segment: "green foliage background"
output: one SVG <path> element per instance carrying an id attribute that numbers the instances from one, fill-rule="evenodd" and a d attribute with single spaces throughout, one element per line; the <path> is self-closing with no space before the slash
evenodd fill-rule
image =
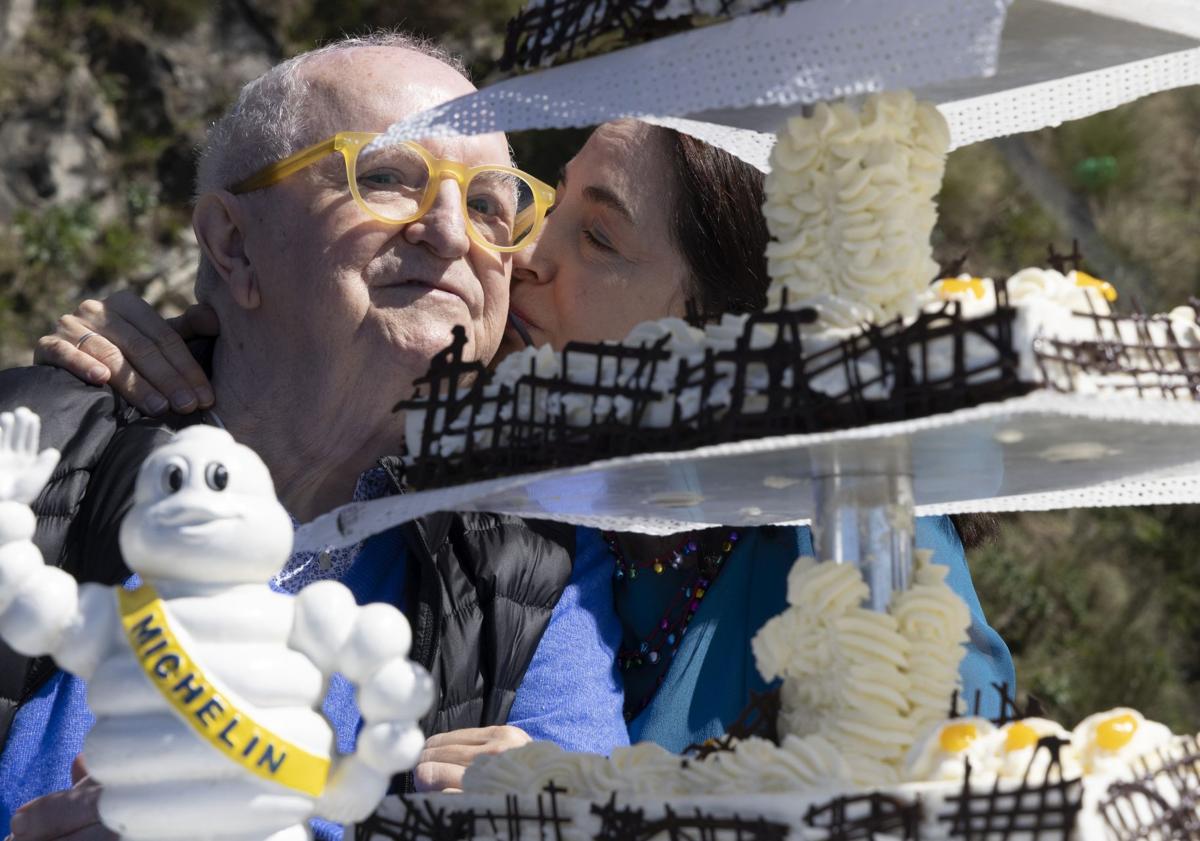
<path id="1" fill-rule="evenodd" d="M 12 364 L 80 298 L 125 286 L 146 287 L 155 255 L 187 243 L 192 148 L 242 80 L 221 80 L 172 104 L 169 89 L 156 99 L 129 58 L 140 50 L 152 55 L 238 17 L 258 34 L 265 57 L 272 62 L 342 34 L 398 25 L 440 39 L 467 58 L 478 80 L 485 82 L 502 43 L 503 23 L 517 9 L 517 0 L 442 0 L 436 3 L 365 0 L 260 0 L 204 4 L 183 0 L 53 0 L 38 4 L 36 19 L 19 50 L 0 56 L 0 118 L 23 108 L 54 113 L 63 79 L 81 61 L 88 67 L 123 129 L 107 146 L 116 163 L 108 196 L 117 202 L 101 215 L 95 202 L 34 201 L 0 220 L 0 359 Z M 1185 506 L 1003 516 L 1000 538 L 969 558 L 988 615 L 1014 651 L 1021 688 L 1040 697 L 1054 715 L 1070 725 L 1092 710 L 1129 703 L 1183 731 L 1200 726 L 1200 521 L 1195 507 Z M 1167 308 L 1200 293 L 1200 89 L 1159 94 L 1111 112 L 1008 141 L 979 144 L 952 153 L 940 202 L 941 222 L 935 245 L 942 259 L 968 254 L 968 267 L 979 276 L 1003 275 L 1023 266 L 1043 264 L 1048 243 L 1068 251 L 1073 237 L 1083 241 L 1089 269 L 1150 310 Z M 513 139 L 523 164 L 551 180 L 583 134 L 563 131 Z"/>

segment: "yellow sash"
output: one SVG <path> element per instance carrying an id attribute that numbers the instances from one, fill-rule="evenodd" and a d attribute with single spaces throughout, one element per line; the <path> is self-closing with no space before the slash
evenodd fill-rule
<path id="1" fill-rule="evenodd" d="M 330 764 L 329 758 L 313 754 L 282 738 L 261 725 L 234 705 L 235 697 L 210 678 L 189 656 L 171 628 L 161 600 L 151 586 L 144 584 L 135 591 L 117 590 L 118 607 L 127 639 L 145 674 L 180 717 L 205 741 L 252 774 L 314 797 L 320 796 L 326 783 Z"/>

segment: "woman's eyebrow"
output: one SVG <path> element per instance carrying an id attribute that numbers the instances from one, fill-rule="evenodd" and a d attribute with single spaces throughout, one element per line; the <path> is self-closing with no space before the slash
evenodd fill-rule
<path id="1" fill-rule="evenodd" d="M 605 187 L 595 186 L 588 186 L 583 191 L 584 198 L 590 201 L 604 205 L 616 212 L 632 225 L 634 221 L 632 212 L 626 204 L 613 192 Z"/>

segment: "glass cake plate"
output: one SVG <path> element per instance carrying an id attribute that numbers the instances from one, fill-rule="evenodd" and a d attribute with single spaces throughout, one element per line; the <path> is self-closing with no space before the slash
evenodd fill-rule
<path id="1" fill-rule="evenodd" d="M 1037 510 L 1130 504 L 1200 502 L 1200 402 L 1035 392 L 1027 396 L 924 418 L 823 433 L 778 436 L 677 452 L 645 454 L 346 505 L 303 525 L 296 535 L 296 549 L 314 551 L 351 544 L 391 526 L 437 510 L 479 510 L 570 522 L 608 529 L 664 534 L 715 524 L 738 525 L 808 522 L 817 508 L 815 487 L 824 476 L 894 475 L 911 477 L 912 501 L 917 515 L 990 511 Z"/>

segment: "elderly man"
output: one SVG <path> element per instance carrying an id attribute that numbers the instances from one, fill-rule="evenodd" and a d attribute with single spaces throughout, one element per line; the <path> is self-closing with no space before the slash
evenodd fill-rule
<path id="1" fill-rule="evenodd" d="M 511 250 L 536 234 L 550 189 L 512 169 L 503 135 L 438 140 L 381 160 L 360 153 L 370 137 L 396 120 L 474 89 L 443 54 L 399 35 L 346 41 L 290 60 L 246 86 L 234 107 L 212 128 L 201 158 L 194 226 L 203 255 L 197 281 L 197 295 L 217 311 L 223 329 L 210 361 L 217 410 L 200 415 L 258 451 L 272 472 L 279 497 L 298 522 L 350 500 L 400 491 L 393 455 L 401 451 L 403 426 L 391 409 L 459 324 L 465 327 L 470 353 L 486 361 L 498 348 L 507 314 Z M 275 582 L 290 591 L 320 578 L 340 577 L 360 600 L 401 604 L 413 626 L 413 657 L 429 670 L 440 687 L 438 702 L 423 724 L 431 740 L 416 780 L 430 787 L 453 787 L 474 756 L 528 741 L 521 729 L 504 726 L 521 680 L 571 572 L 573 529 L 497 516 L 444 514 L 395 529 L 348 551 L 294 556 Z M 106 390 L 83 386 L 60 370 L 29 368 L 0 373 L 0 410 L 26 404 L 44 417 L 43 443 L 63 449 L 63 460 L 37 504 L 42 555 L 85 580 L 124 581 L 115 535 L 142 457 L 185 419 L 146 419 Z M 71 765 L 89 725 L 81 683 L 39 662 L 13 698 L 20 701 L 0 764 L 0 836 L 14 808 L 40 797 L 11 818 L 16 840 L 104 832 L 95 822 L 95 790 L 85 780 L 72 791 L 60 791 L 86 772 Z M 349 688 L 334 682 L 326 703 L 342 751 L 352 747 L 357 716 Z M 514 196 L 542 193 L 519 215 Z M 11 651 L 0 675 L 14 675 Z M 619 706 L 603 717 L 620 723 Z"/>

